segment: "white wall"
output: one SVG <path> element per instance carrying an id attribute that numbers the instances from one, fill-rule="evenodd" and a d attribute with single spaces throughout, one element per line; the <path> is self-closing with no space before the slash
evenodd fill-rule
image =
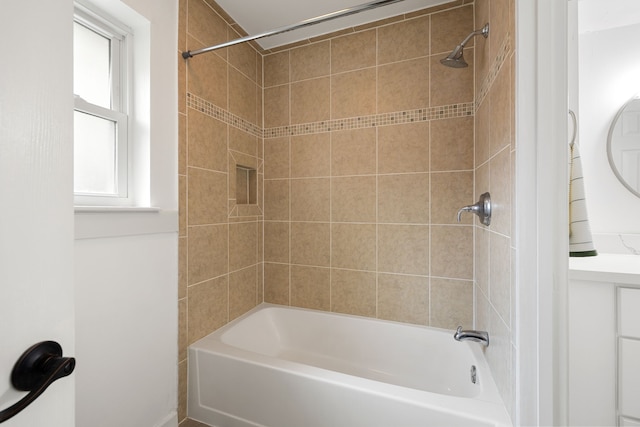
<path id="1" fill-rule="evenodd" d="M 579 64 L 580 82 L 579 86 L 580 110 L 579 140 L 583 166 L 588 209 L 593 234 L 606 233 L 640 234 L 640 222 L 637 215 L 640 210 L 640 199 L 628 191 L 617 179 L 609 166 L 606 148 L 609 127 L 617 111 L 633 96 L 640 93 L 640 49 L 633 48 L 635 39 L 640 32 L 640 23 L 634 25 L 591 32 L 581 34 L 579 40 Z"/>
<path id="2" fill-rule="evenodd" d="M 149 144 L 136 151 L 136 160 L 147 157 L 151 162 L 141 170 L 148 178 L 146 195 L 139 200 L 160 210 L 156 212 L 76 212 L 75 231 L 76 347 L 76 426 L 81 427 L 177 427 L 177 211 L 178 207 L 177 180 L 177 27 L 178 1 L 171 0 L 90 0 L 99 7 L 126 10 L 128 5 L 141 16 L 150 30 L 148 59 L 149 77 L 140 90 L 147 101 L 135 105 L 133 109 L 150 111 L 149 120 L 137 129 L 148 136 Z"/>
<path id="3" fill-rule="evenodd" d="M 176 368 L 177 364 L 176 281 L 177 237 L 172 233 L 114 238 L 77 240 L 75 247 L 77 365 L 76 372 L 76 426 L 81 427 L 154 427 L 175 414 L 177 402 Z"/>

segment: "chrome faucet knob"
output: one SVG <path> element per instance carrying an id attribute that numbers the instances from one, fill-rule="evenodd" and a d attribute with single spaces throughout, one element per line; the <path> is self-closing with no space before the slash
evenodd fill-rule
<path id="1" fill-rule="evenodd" d="M 458 222 L 462 221 L 461 220 L 461 216 L 462 212 L 471 212 L 477 215 L 480 219 L 483 225 L 490 226 L 491 218 L 491 213 L 492 211 L 490 194 L 487 192 L 481 195 L 479 201 L 475 204 L 462 207 L 458 212 L 457 217 Z"/>

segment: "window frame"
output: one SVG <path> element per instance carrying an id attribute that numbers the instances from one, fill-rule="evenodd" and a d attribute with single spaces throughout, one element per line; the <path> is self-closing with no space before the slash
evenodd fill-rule
<path id="1" fill-rule="evenodd" d="M 89 102 L 74 93 L 74 111 L 94 116 L 115 123 L 116 127 L 115 155 L 116 173 L 114 177 L 116 192 L 109 194 L 74 192 L 74 205 L 79 206 L 132 206 L 134 203 L 131 165 L 132 139 L 129 115 L 132 84 L 131 62 L 133 30 L 106 13 L 76 2 L 74 6 L 74 22 L 110 40 L 110 82 L 111 108 L 106 108 Z"/>

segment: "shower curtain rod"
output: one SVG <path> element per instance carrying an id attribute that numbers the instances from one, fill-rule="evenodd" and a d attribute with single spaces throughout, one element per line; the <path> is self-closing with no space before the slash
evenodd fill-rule
<path id="1" fill-rule="evenodd" d="M 182 56 L 185 60 L 192 57 L 200 54 L 246 42 L 283 33 L 325 22 L 338 18 L 354 14 L 403 1 L 404 0 L 379 0 L 347 8 L 305 20 L 295 24 L 281 27 L 268 31 L 263 32 L 252 36 L 247 36 L 216 45 L 192 51 L 190 50 L 182 52 Z"/>

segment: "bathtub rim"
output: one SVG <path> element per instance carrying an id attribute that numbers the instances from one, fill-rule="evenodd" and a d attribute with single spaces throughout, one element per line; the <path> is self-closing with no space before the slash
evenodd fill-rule
<path id="1" fill-rule="evenodd" d="M 456 343 L 469 348 L 481 372 L 489 373 L 489 380 L 483 379 L 482 390 L 478 397 L 463 397 L 410 388 L 323 368 L 292 361 L 251 351 L 222 342 L 222 336 L 236 324 L 259 311 L 270 308 L 311 312 L 323 315 L 360 319 L 377 323 L 384 323 L 429 330 L 437 333 L 450 335 L 452 341 L 454 331 L 446 329 L 362 316 L 268 303 L 262 303 L 211 333 L 188 346 L 189 368 L 189 379 L 195 378 L 198 384 L 189 384 L 189 388 L 196 386 L 196 390 L 200 389 L 199 379 L 192 370 L 196 371 L 200 353 L 207 353 L 278 371 L 347 387 L 371 394 L 382 395 L 391 399 L 453 414 L 469 413 L 468 418 L 497 423 L 501 426 L 512 426 L 512 422 L 497 388 L 483 351 L 483 347 L 478 343 L 464 342 Z"/>

